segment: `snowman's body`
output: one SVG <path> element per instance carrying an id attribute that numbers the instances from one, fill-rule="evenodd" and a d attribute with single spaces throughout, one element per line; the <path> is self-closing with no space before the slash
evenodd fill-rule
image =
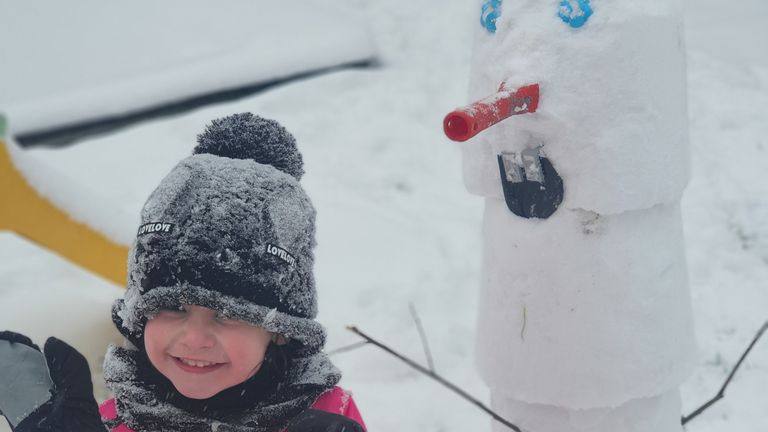
<path id="1" fill-rule="evenodd" d="M 589 3 L 594 12 L 583 26 L 574 29 L 557 15 L 563 11 L 560 1 L 504 0 L 493 32 L 479 26 L 475 45 L 470 92 L 473 101 L 494 93 L 502 82 L 512 87 L 538 82 L 541 94 L 537 112 L 507 119 L 463 144 L 465 183 L 471 192 L 485 197 L 483 278 L 480 297 L 478 359 L 481 374 L 491 389 L 493 409 L 529 432 L 681 431 L 678 387 L 691 371 L 695 352 L 679 202 L 689 174 L 684 50 L 679 5 L 674 0 L 585 0 L 569 2 L 578 16 L 578 4 Z M 525 218 L 512 213 L 506 204 L 500 177 L 498 155 L 523 153 L 538 148 L 562 178 L 564 193 L 555 213 L 545 218 Z M 498 432 L 506 428 L 495 422 Z"/>

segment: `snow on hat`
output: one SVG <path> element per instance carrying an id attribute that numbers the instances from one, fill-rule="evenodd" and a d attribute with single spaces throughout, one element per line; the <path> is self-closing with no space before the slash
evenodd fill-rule
<path id="1" fill-rule="evenodd" d="M 321 350 L 325 342 L 325 330 L 315 319 L 317 312 L 316 292 L 313 271 L 315 236 L 315 210 L 299 182 L 303 172 L 303 162 L 292 135 L 276 122 L 246 112 L 215 120 L 198 137 L 198 144 L 192 155 L 179 162 L 152 193 L 142 209 L 140 226 L 129 255 L 127 293 L 113 306 L 113 317 L 121 332 L 132 341 L 141 339 L 146 321 L 162 308 L 176 308 L 183 304 L 193 304 L 216 310 L 226 317 L 246 321 L 301 343 L 303 351 L 314 352 Z"/>

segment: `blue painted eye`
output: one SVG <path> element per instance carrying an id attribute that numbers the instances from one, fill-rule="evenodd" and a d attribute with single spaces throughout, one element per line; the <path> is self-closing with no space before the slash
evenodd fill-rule
<path id="1" fill-rule="evenodd" d="M 497 28 L 496 27 L 496 22 L 497 18 L 501 15 L 501 6 L 502 0 L 486 0 L 482 6 L 481 21 L 481 25 L 486 28 L 487 31 L 491 33 L 495 33 Z"/>
<path id="2" fill-rule="evenodd" d="M 593 11 L 589 3 L 589 0 L 576 0 L 578 4 L 578 10 L 575 10 L 573 4 L 572 4 L 574 0 L 561 0 L 559 7 L 558 15 L 562 21 L 568 24 L 573 28 L 579 28 L 585 24 L 593 13 Z"/>

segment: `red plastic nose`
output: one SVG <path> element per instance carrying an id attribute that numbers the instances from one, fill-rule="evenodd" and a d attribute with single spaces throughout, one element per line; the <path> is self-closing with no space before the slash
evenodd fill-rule
<path id="1" fill-rule="evenodd" d="M 468 106 L 457 109 L 449 113 L 444 119 L 443 125 L 446 136 L 451 140 L 463 142 L 499 122 L 511 116 L 536 112 L 539 101 L 539 87 L 537 83 L 524 86 L 514 90 L 507 89 L 506 84 L 502 83 L 498 92 Z"/>
<path id="2" fill-rule="evenodd" d="M 471 116 L 464 112 L 458 110 L 450 113 L 444 118 L 444 131 L 447 137 L 452 140 L 462 142 L 467 140 L 474 135 L 471 131 L 472 126 L 474 123 Z"/>

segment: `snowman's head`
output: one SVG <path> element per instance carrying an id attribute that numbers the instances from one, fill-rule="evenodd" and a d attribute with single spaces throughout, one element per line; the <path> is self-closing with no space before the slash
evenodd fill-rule
<path id="1" fill-rule="evenodd" d="M 477 27 L 470 81 L 470 101 L 477 101 L 496 93 L 502 82 L 512 89 L 534 83 L 541 87 L 537 112 L 508 118 L 488 128 L 463 144 L 465 182 L 472 193 L 503 200 L 504 192 L 499 166 L 499 155 L 518 160 L 525 150 L 535 149 L 549 160 L 563 181 L 565 191 L 561 207 L 568 209 L 584 209 L 603 214 L 612 214 L 678 200 L 687 181 L 688 171 L 685 57 L 678 0 L 649 0 L 642 2 L 628 2 L 624 0 L 482 0 L 477 9 Z"/>

